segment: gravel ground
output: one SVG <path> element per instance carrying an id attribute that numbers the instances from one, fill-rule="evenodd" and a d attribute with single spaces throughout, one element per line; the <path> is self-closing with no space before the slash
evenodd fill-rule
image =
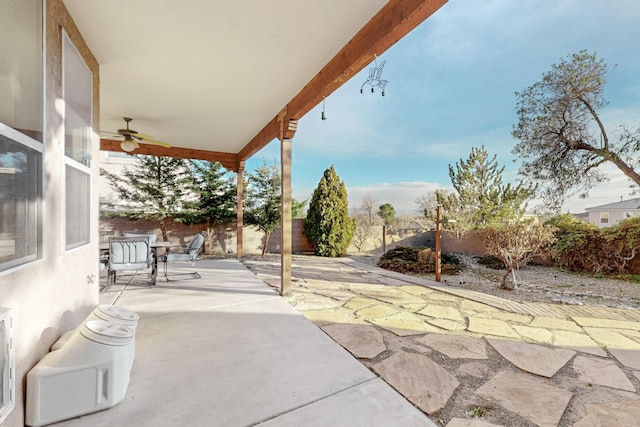
<path id="1" fill-rule="evenodd" d="M 465 266 L 464 270 L 456 275 L 442 275 L 442 283 L 454 287 L 463 288 L 494 295 L 520 302 L 540 302 L 640 309 L 640 283 L 633 283 L 615 279 L 597 278 L 566 272 L 556 268 L 530 265 L 526 266 L 517 272 L 518 288 L 512 291 L 499 289 L 499 284 L 504 271 L 491 269 L 477 263 L 474 257 L 466 255 L 458 255 Z M 366 255 L 354 255 L 350 258 L 364 263 L 376 265 L 378 257 Z M 425 278 L 433 278 L 433 276 L 425 276 Z"/>

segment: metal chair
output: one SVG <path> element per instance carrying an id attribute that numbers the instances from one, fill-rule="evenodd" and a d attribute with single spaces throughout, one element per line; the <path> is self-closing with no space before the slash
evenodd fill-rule
<path id="1" fill-rule="evenodd" d="M 155 285 L 157 273 L 154 264 L 153 255 L 151 249 L 149 235 L 142 237 L 110 237 L 109 242 L 108 277 L 108 283 L 116 283 L 116 271 L 139 271 L 151 268 L 151 283 Z"/>
<path id="2" fill-rule="evenodd" d="M 204 244 L 205 239 L 204 237 L 204 233 L 200 233 L 195 235 L 191 240 L 188 246 L 180 252 L 171 252 L 171 250 L 163 256 L 164 268 L 164 275 L 166 280 L 170 282 L 169 276 L 167 273 L 168 262 L 190 262 L 192 266 L 195 266 L 195 262 Z M 198 272 L 192 272 L 188 273 L 179 273 L 173 274 L 170 276 L 189 275 L 194 277 L 192 278 L 199 278 L 201 277 Z"/>
<path id="3" fill-rule="evenodd" d="M 152 243 L 156 242 L 157 238 L 157 237 L 154 231 L 124 231 L 123 233 L 124 237 L 144 237 L 149 236 L 149 240 L 151 244 Z"/>

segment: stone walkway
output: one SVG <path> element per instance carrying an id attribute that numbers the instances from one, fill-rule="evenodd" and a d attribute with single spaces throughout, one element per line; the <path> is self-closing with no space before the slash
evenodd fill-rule
<path id="1" fill-rule="evenodd" d="M 350 260 L 294 256 L 292 296 L 287 299 L 293 306 L 440 425 L 450 427 L 531 426 L 640 426 L 640 312 L 630 310 L 515 302 L 471 291 L 442 286 L 435 282 L 391 272 Z M 267 283 L 279 288 L 279 259 L 245 260 L 245 265 Z"/>

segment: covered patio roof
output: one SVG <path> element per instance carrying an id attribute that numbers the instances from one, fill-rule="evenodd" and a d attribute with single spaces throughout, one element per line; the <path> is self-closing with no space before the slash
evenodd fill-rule
<path id="1" fill-rule="evenodd" d="M 295 130 L 281 124 L 298 119 L 436 11 L 447 0 L 327 0 L 323 1 L 249 0 L 234 2 L 214 0 L 109 0 L 64 0 L 65 5 L 100 65 L 100 131 L 114 131 L 125 127 L 124 116 L 133 118 L 131 128 L 170 144 L 171 148 L 143 144 L 135 153 L 202 159 L 221 162 L 228 170 L 242 171 L 246 160 L 274 139 L 292 137 Z M 119 140 L 101 139 L 101 150 L 121 151 Z"/>

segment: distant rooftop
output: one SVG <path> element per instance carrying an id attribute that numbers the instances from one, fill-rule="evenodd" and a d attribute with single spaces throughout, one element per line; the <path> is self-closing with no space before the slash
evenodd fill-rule
<path id="1" fill-rule="evenodd" d="M 592 210 L 633 210 L 640 209 L 640 198 L 633 199 L 612 203 L 586 208 L 587 211 Z"/>

